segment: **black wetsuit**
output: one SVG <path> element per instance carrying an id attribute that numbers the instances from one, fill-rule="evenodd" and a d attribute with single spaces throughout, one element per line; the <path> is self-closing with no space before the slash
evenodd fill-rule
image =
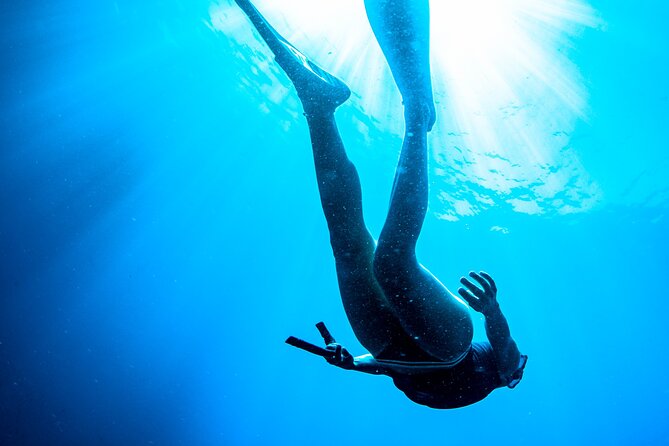
<path id="1" fill-rule="evenodd" d="M 418 372 L 414 374 L 399 374 L 392 377 L 394 384 L 416 403 L 439 409 L 459 408 L 475 403 L 483 399 L 495 389 L 506 385 L 499 376 L 498 368 L 492 347 L 487 341 L 480 343 L 473 343 L 466 357 L 454 367 Z"/>

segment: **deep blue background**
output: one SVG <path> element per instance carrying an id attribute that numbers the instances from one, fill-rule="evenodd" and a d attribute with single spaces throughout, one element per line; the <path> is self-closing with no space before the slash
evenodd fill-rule
<path id="1" fill-rule="evenodd" d="M 286 133 L 234 84 L 243 67 L 231 55 L 231 42 L 205 27 L 208 1 L 91 2 L 64 0 L 40 4 L 19 1 L 3 4 L 1 13 L 0 166 L 0 443 L 4 445 L 138 445 L 143 444 L 230 445 L 407 443 L 492 444 L 669 444 L 667 358 L 668 189 L 668 57 L 667 7 L 661 2 L 595 1 L 594 5 L 610 25 L 605 32 L 587 32 L 574 56 L 591 91 L 592 120 L 579 126 L 576 136 L 583 163 L 604 191 L 604 203 L 586 214 L 547 218 L 492 210 L 454 223 L 429 218 L 421 241 L 420 258 L 450 287 L 469 269 L 486 269 L 496 276 L 515 339 L 530 359 L 525 379 L 515 391 L 499 390 L 481 404 L 456 411 L 435 411 L 412 404 L 385 378 L 343 372 L 282 344 L 288 334 L 318 340 L 313 324 L 322 319 L 353 352 L 360 352 L 338 300 L 332 256 L 318 201 L 305 124 L 299 121 Z M 364 180 L 371 229 L 378 231 L 389 192 L 394 156 L 374 150 L 356 158 Z M 343 128 L 353 145 L 357 142 L 344 114 Z M 488 231 L 493 224 L 511 228 L 509 235 Z"/>

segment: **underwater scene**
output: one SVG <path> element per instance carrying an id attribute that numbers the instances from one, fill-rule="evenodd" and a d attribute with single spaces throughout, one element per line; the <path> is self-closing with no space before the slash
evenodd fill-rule
<path id="1" fill-rule="evenodd" d="M 2 5 L 0 116 L 0 445 L 489 445 L 669 445 L 669 26 L 669 5 L 661 1 L 581 0 L 148 0 L 144 2 L 59 0 L 42 4 L 19 0 Z"/>

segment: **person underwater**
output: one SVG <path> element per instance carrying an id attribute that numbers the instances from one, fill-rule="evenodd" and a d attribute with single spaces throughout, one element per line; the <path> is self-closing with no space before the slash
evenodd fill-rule
<path id="1" fill-rule="evenodd" d="M 367 16 L 402 96 L 404 108 L 405 134 L 397 168 L 387 217 L 377 243 L 368 230 L 363 217 L 361 185 L 356 168 L 347 156 L 334 116 L 337 108 L 348 100 L 351 93 L 347 85 L 312 62 L 274 29 L 249 0 L 235 0 L 272 52 L 276 61 L 294 85 L 303 107 L 309 130 L 321 203 L 327 222 L 342 302 L 350 324 L 357 338 L 370 354 L 354 357 L 336 341 L 321 322 L 317 325 L 326 343 L 325 349 L 290 336 L 287 343 L 324 357 L 330 363 L 341 368 L 391 377 L 395 386 L 416 403 L 438 409 L 458 408 L 478 402 L 499 387 L 514 388 L 522 378 L 527 356 L 520 353 L 497 299 L 497 285 L 486 272 L 471 272 L 460 280 L 459 299 L 417 260 L 415 249 L 428 208 L 428 150 L 427 135 L 436 121 L 429 60 L 429 0 L 365 0 Z M 483 314 L 488 342 L 473 342 L 473 326 L 469 308 Z"/>

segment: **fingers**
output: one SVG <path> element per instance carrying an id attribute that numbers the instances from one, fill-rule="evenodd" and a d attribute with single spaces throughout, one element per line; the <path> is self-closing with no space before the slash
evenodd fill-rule
<path id="1" fill-rule="evenodd" d="M 480 288 L 463 276 L 460 281 L 464 287 L 458 290 L 459 295 L 467 302 L 472 309 L 479 312 L 483 312 L 488 307 L 496 303 L 496 297 L 497 289 L 494 281 L 489 274 L 482 271 L 480 273 L 470 272 L 469 275 L 480 287 Z"/>
<path id="2" fill-rule="evenodd" d="M 478 298 L 477 298 L 468 291 L 463 288 L 459 288 L 458 292 L 461 297 L 468 303 L 470 307 L 476 311 L 480 311 L 482 307 L 481 303 Z"/>
<path id="3" fill-rule="evenodd" d="M 342 347 L 338 344 L 335 343 L 326 345 L 326 350 L 332 354 L 329 357 L 325 357 L 326 361 L 331 364 L 336 365 L 341 361 L 341 351 Z"/>
<path id="4" fill-rule="evenodd" d="M 463 276 L 460 280 L 461 284 L 462 284 L 474 295 L 479 298 L 485 298 L 485 293 L 479 288 L 472 283 L 467 279 Z"/>
<path id="5" fill-rule="evenodd" d="M 490 294 L 493 292 L 491 288 L 491 285 L 480 275 L 473 271 L 469 273 L 470 278 L 471 277 L 479 283 L 484 290 L 485 294 Z"/>
<path id="6" fill-rule="evenodd" d="M 345 357 L 348 353 L 348 351 L 340 344 L 334 343 L 326 345 L 326 350 L 332 353 L 331 358 L 334 360 L 339 360 L 343 357 Z"/>
<path id="7" fill-rule="evenodd" d="M 327 361 L 327 362 L 338 367 L 346 369 L 354 369 L 354 358 L 341 344 L 333 343 L 326 346 L 326 350 L 332 354 L 323 358 Z"/>
<path id="8" fill-rule="evenodd" d="M 482 276 L 488 281 L 490 285 L 493 292 L 496 293 L 497 293 L 497 288 L 495 283 L 491 276 L 488 273 L 481 271 L 480 274 Z"/>

